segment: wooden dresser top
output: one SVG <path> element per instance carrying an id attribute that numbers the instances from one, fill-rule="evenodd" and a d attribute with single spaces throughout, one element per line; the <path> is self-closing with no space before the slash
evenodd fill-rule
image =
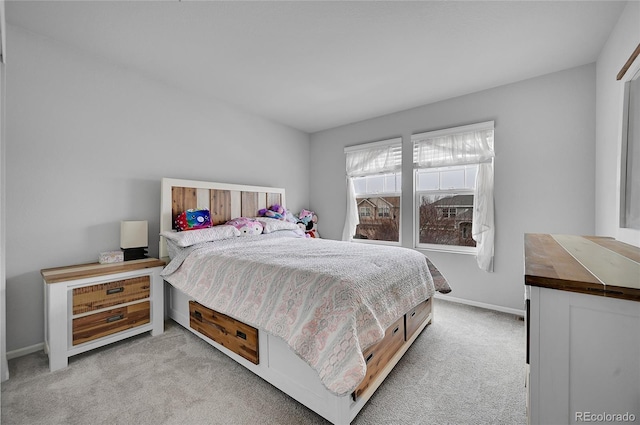
<path id="1" fill-rule="evenodd" d="M 525 234 L 525 285 L 535 286 L 629 300 L 640 301 L 640 248 L 617 241 L 612 238 L 588 236 L 537 234 Z"/>
<path id="2" fill-rule="evenodd" d="M 159 267 L 163 267 L 167 264 L 164 261 L 153 258 L 146 258 L 144 259 L 127 261 L 107 264 L 93 263 L 46 269 L 41 270 L 41 274 L 45 282 L 49 284 L 92 277 L 112 274 L 147 268 Z"/>

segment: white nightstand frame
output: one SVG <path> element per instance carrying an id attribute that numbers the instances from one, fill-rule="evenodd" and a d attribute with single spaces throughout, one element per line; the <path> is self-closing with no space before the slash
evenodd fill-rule
<path id="1" fill-rule="evenodd" d="M 45 319 L 45 335 L 44 348 L 49 357 L 50 370 L 53 371 L 67 367 L 69 357 L 136 335 L 150 331 L 152 336 L 161 335 L 164 331 L 164 282 L 160 275 L 162 267 L 154 267 L 84 278 L 52 283 L 44 281 Z M 150 302 L 150 322 L 145 324 L 91 341 L 73 346 L 72 341 L 72 295 L 75 288 L 143 276 L 150 276 L 150 297 L 146 300 Z M 120 306 L 134 304 L 144 300 L 137 300 Z M 107 310 L 114 307 L 102 309 Z M 91 313 L 102 311 L 97 310 Z"/>

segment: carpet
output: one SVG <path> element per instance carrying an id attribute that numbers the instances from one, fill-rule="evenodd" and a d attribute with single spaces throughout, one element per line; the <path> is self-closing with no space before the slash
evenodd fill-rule
<path id="1" fill-rule="evenodd" d="M 70 358 L 69 367 L 52 373 L 48 369 L 48 357 L 41 351 L 9 361 L 10 379 L 1 385 L 1 422 L 6 425 L 165 424 L 213 425 L 254 424 L 328 424 L 324 419 L 253 374 L 172 321 L 166 321 L 164 334 L 156 337 L 145 334 Z M 434 320 L 418 338 L 386 380 L 353 421 L 353 425 L 404 424 L 526 424 L 524 375 L 525 371 L 525 339 L 524 322 L 512 315 L 435 299 Z"/>

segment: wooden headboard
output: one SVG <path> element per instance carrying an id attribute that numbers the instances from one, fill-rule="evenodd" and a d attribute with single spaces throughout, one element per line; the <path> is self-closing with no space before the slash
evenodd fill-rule
<path id="1" fill-rule="evenodd" d="M 162 178 L 160 231 L 173 230 L 175 219 L 179 214 L 188 209 L 208 209 L 211 214 L 211 219 L 214 225 L 223 224 L 230 219 L 242 216 L 249 217 L 254 217 L 258 215 L 258 210 L 277 204 L 285 206 L 285 188 L 278 188 L 232 184 L 165 178 Z M 160 259 L 168 256 L 165 239 L 161 236 L 159 249 Z"/>

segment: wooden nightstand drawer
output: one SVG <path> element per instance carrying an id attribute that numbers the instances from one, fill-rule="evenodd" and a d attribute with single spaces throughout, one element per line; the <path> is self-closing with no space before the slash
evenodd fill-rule
<path id="1" fill-rule="evenodd" d="M 73 289 L 73 315 L 101 309 L 112 306 L 144 299 L 150 297 L 150 276 L 141 276 L 133 278 L 115 281 L 101 284 L 81 287 Z"/>
<path id="2" fill-rule="evenodd" d="M 258 330 L 242 322 L 236 320 L 230 317 L 205 307 L 194 301 L 189 301 L 190 327 L 225 347 L 255 364 L 259 364 L 258 339 Z"/>
<path id="3" fill-rule="evenodd" d="M 150 322 L 150 302 L 146 301 L 93 314 L 73 319 L 72 333 L 73 345 L 76 345 L 139 326 Z"/>
<path id="4" fill-rule="evenodd" d="M 369 387 L 370 383 L 374 382 L 379 374 L 404 343 L 405 340 L 404 315 L 388 328 L 386 332 L 383 340 L 367 349 L 363 354 L 367 365 L 367 370 L 366 375 L 362 382 L 352 394 L 354 401 Z"/>
<path id="5" fill-rule="evenodd" d="M 420 327 L 431 313 L 432 309 L 432 298 L 430 298 L 423 302 L 408 312 L 405 316 L 406 320 L 405 324 L 406 334 L 405 339 L 409 340 L 413 335 Z"/>

